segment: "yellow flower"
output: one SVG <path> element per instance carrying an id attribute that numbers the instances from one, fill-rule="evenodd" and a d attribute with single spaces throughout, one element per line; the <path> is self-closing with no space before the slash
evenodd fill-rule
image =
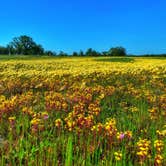
<path id="1" fill-rule="evenodd" d="M 156 151 L 160 153 L 163 149 L 164 145 L 164 142 L 161 140 L 155 140 L 154 145 L 154 146 L 156 149 Z"/>
<path id="2" fill-rule="evenodd" d="M 151 142 L 149 140 L 145 139 L 140 139 L 137 143 L 137 149 L 138 149 L 136 154 L 139 156 L 141 161 L 147 159 L 145 158 L 150 157 L 149 150 L 150 152 L 150 144 Z"/>
<path id="3" fill-rule="evenodd" d="M 102 93 L 99 97 L 101 99 L 103 99 L 105 96 L 106 95 Z"/>
<path id="4" fill-rule="evenodd" d="M 114 152 L 115 159 L 116 161 L 120 161 L 122 158 L 122 153 L 120 152 Z"/>
<path id="5" fill-rule="evenodd" d="M 30 123 L 32 124 L 30 125 L 37 125 L 42 121 L 39 119 L 36 118 L 32 119 Z"/>
<path id="6" fill-rule="evenodd" d="M 160 166 L 162 165 L 163 159 L 162 155 L 158 154 L 155 156 L 155 165 Z"/>
<path id="7" fill-rule="evenodd" d="M 56 119 L 55 122 L 55 126 L 59 128 L 60 127 L 61 127 L 63 123 L 61 119 Z"/>
<path id="8" fill-rule="evenodd" d="M 8 119 L 11 123 L 11 121 L 15 121 L 16 117 L 14 116 L 15 117 L 9 117 Z"/>

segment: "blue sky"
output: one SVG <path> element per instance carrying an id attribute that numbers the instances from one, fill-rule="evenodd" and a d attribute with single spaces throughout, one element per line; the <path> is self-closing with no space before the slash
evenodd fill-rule
<path id="1" fill-rule="evenodd" d="M 36 42 L 42 44 L 44 48 L 53 50 L 57 52 L 61 50 L 68 53 L 81 50 L 85 51 L 86 49 L 91 47 L 98 51 L 103 51 L 115 46 L 122 46 L 126 48 L 128 52 L 132 54 L 155 53 L 166 53 L 166 0 L 26 0 L 28 1 L 20 0 L 1 0 L 0 9 L 0 45 L 5 45 L 10 42 L 12 38 L 23 34 L 31 36 Z"/>

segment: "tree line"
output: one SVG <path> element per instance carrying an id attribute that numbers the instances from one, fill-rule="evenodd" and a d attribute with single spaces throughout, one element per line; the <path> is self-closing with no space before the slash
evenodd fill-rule
<path id="1" fill-rule="evenodd" d="M 126 51 L 125 48 L 121 47 L 119 47 L 111 48 L 110 50 L 102 52 L 98 52 L 95 50 L 91 48 L 87 49 L 88 50 L 84 52 L 82 51 L 77 52 L 75 51 L 71 54 L 70 55 L 62 51 L 61 51 L 57 54 L 56 52 L 45 50 L 41 44 L 37 44 L 31 37 L 24 35 L 21 36 L 13 38 L 11 42 L 5 47 L 4 46 L 0 46 L 0 54 L 3 55 L 39 55 L 58 56 L 73 56 L 77 57 L 82 56 L 124 56 L 126 55 Z"/>
<path id="2" fill-rule="evenodd" d="M 42 55 L 46 53 L 44 52 L 46 52 L 42 46 L 42 45 L 36 43 L 31 37 L 24 35 L 22 36 L 16 37 L 12 39 L 12 40 L 9 44 L 8 43 L 6 47 L 2 46 L 0 46 L 0 54 L 7 55 L 5 54 L 12 55 Z"/>

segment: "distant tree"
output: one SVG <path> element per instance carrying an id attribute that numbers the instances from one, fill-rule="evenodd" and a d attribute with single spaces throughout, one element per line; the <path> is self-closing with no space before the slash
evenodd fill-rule
<path id="1" fill-rule="evenodd" d="M 8 52 L 9 55 L 14 54 L 16 54 L 16 51 L 13 46 L 9 43 L 6 48 L 7 48 Z"/>
<path id="2" fill-rule="evenodd" d="M 44 53 L 44 50 L 42 46 L 38 44 L 35 43 L 31 37 L 24 35 L 22 36 L 13 38 L 12 42 L 10 43 L 9 44 L 10 47 L 8 48 L 13 48 L 11 49 L 15 50 L 16 55 L 17 54 L 28 55 L 37 55 L 41 54 L 40 55 Z"/>
<path id="3" fill-rule="evenodd" d="M 81 56 L 84 56 L 84 52 L 81 50 L 80 49 L 79 56 L 83 57 Z"/>
<path id="4" fill-rule="evenodd" d="M 94 49 L 91 48 L 87 49 L 87 50 L 85 54 L 87 56 L 93 56 L 93 50 Z"/>
<path id="5" fill-rule="evenodd" d="M 58 55 L 59 56 L 63 56 L 61 57 L 68 56 L 68 54 L 62 51 L 60 51 Z"/>
<path id="6" fill-rule="evenodd" d="M 91 48 L 90 48 L 86 51 L 85 56 L 100 56 L 100 53 L 97 52 Z"/>
<path id="7" fill-rule="evenodd" d="M 50 56 L 56 56 L 56 53 L 52 51 L 48 50 L 50 51 L 45 51 L 45 53 L 43 54 Z"/>
<path id="8" fill-rule="evenodd" d="M 8 54 L 8 49 L 6 47 L 0 46 L 0 53 L 1 55 L 5 55 Z"/>
<path id="9" fill-rule="evenodd" d="M 108 56 L 108 54 L 109 56 L 108 51 L 103 51 L 101 54 L 101 56 Z"/>
<path id="10" fill-rule="evenodd" d="M 126 56 L 126 49 L 122 47 L 115 47 L 111 48 L 108 52 L 108 55 L 111 56 Z"/>
<path id="11" fill-rule="evenodd" d="M 76 52 L 72 52 L 74 53 L 71 55 L 76 57 L 80 55 Z"/>
<path id="12" fill-rule="evenodd" d="M 73 56 L 77 57 L 77 56 L 81 57 L 84 56 L 84 52 L 81 50 L 78 52 L 74 51 L 72 55 Z"/>
<path id="13" fill-rule="evenodd" d="M 96 56 L 103 56 L 103 54 L 99 52 L 97 52 Z"/>
<path id="14" fill-rule="evenodd" d="M 36 44 L 32 47 L 31 52 L 30 54 L 35 55 L 43 55 L 44 53 L 44 47 L 43 49 L 42 45 L 38 44 Z"/>

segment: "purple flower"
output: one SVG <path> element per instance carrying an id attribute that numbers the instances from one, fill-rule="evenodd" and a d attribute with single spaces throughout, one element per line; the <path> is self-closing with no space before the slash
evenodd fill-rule
<path id="1" fill-rule="evenodd" d="M 44 120 L 48 119 L 50 117 L 47 115 L 45 115 L 43 116 Z"/>
<path id="2" fill-rule="evenodd" d="M 121 133 L 119 137 L 121 140 L 124 138 L 125 134 L 123 133 Z"/>

